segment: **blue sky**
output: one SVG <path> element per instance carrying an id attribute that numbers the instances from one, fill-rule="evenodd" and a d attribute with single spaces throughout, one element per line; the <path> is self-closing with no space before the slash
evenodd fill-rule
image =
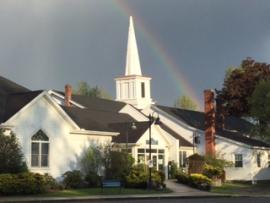
<path id="1" fill-rule="evenodd" d="M 159 104 L 168 105 L 173 105 L 175 99 L 182 94 L 189 94 L 178 88 L 182 81 L 176 81 L 164 63 L 160 62 L 160 54 L 155 51 L 153 42 L 148 38 L 155 38 L 155 42 L 171 57 L 179 71 L 192 88 L 198 98 L 202 101 L 202 93 L 205 88 L 221 88 L 225 71 L 228 66 L 238 66 L 243 59 L 249 56 L 260 62 L 270 63 L 270 1 L 266 0 L 146 0 L 50 0 L 43 1 L 35 0 L 9 0 L 0 2 L 0 75 L 8 78 L 31 89 L 63 89 L 65 84 L 69 83 L 75 86 L 80 81 L 86 81 L 92 86 L 98 85 L 108 90 L 113 97 L 115 93 L 114 77 L 124 75 L 126 47 L 129 15 L 134 15 L 137 39 L 141 61 L 142 73 L 152 77 L 152 96 Z M 141 23 L 143 23 L 149 35 L 146 35 Z M 125 9 L 122 5 L 126 5 L 130 9 Z M 136 23 L 136 18 L 141 21 Z"/>

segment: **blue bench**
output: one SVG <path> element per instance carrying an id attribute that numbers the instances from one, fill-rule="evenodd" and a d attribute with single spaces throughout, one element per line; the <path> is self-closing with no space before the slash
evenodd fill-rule
<path id="1" fill-rule="evenodd" d="M 117 180 L 103 180 L 101 185 L 102 189 L 102 192 L 104 188 L 120 188 L 120 190 L 122 186 L 121 181 Z"/>

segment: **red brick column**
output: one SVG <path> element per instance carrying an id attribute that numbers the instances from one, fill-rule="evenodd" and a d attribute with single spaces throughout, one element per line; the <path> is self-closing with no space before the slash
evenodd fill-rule
<path id="1" fill-rule="evenodd" d="M 65 86 L 65 106 L 66 106 L 70 107 L 71 105 L 70 100 L 71 102 L 72 92 L 72 86 L 68 84 L 66 85 Z"/>
<path id="2" fill-rule="evenodd" d="M 205 90 L 204 92 L 205 110 L 205 154 L 209 156 L 215 156 L 215 114 L 214 91 L 212 90 Z"/>

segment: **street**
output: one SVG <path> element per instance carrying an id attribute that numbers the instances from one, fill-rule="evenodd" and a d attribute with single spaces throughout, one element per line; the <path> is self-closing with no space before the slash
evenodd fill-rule
<path id="1" fill-rule="evenodd" d="M 220 197 L 222 198 L 218 198 L 213 198 L 175 198 L 154 199 L 144 199 L 138 200 L 140 199 L 124 200 L 117 199 L 113 200 L 92 200 L 72 201 L 62 201 L 66 203 L 71 203 L 94 202 L 98 203 L 103 202 L 110 202 L 115 203 L 113 202 L 130 203 L 179 203 L 225 203 L 229 203 L 227 202 L 234 203 L 267 203 L 270 201 L 270 197 L 230 197 L 226 198 Z M 55 201 L 58 202 L 62 202 L 60 201 Z M 49 202 L 52 203 L 52 201 Z"/>

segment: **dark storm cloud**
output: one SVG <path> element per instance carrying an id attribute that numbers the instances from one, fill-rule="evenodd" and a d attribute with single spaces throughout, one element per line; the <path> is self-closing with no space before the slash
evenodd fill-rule
<path id="1" fill-rule="evenodd" d="M 112 0 L 52 0 L 40 1 L 31 0 L 18 1 L 12 0 L 6 1 L 0 0 L 0 74 L 32 89 L 39 89 L 62 88 L 66 82 L 74 84 L 81 80 L 86 80 L 89 84 L 102 86 L 114 95 L 114 77 L 124 73 L 125 55 L 128 21 L 128 14 Z M 270 63 L 270 1 L 266 0 L 255 1 L 247 0 L 147 0 L 131 0 L 126 2 L 134 14 L 143 20 L 149 32 L 157 38 L 160 43 L 174 60 L 199 96 L 204 88 L 216 88 L 221 86 L 226 68 L 231 65 L 239 65 L 242 59 L 248 56 L 253 57 L 258 60 Z M 136 30 L 142 65 L 142 71 L 153 78 L 152 88 L 153 98 L 161 103 L 171 105 L 176 97 L 181 94 L 175 87 L 167 70 L 160 62 L 156 54 L 138 26 Z"/>

